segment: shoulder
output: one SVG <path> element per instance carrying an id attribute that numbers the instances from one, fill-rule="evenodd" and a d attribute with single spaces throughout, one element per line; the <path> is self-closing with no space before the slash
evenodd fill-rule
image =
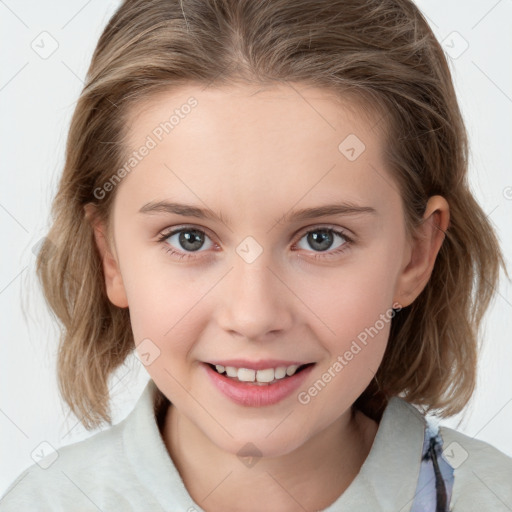
<path id="1" fill-rule="evenodd" d="M 443 441 L 443 456 L 454 470 L 454 483 L 451 503 L 453 511 L 479 511 L 483 510 L 506 511 L 512 510 L 512 458 L 485 442 L 468 436 L 451 428 L 439 426 L 439 434 Z"/>
<path id="2" fill-rule="evenodd" d="M 112 480 L 112 475 L 117 473 L 121 476 L 126 467 L 123 451 L 123 421 L 84 440 L 61 447 L 56 450 L 46 450 L 45 456 L 22 472 L 9 487 L 0 501 L 0 511 L 4 512 L 28 509 L 38 502 L 39 510 L 54 510 L 57 505 L 70 510 L 89 510 L 92 504 L 89 498 L 89 489 L 97 490 L 100 484 Z M 112 461 L 116 461 L 117 472 L 113 472 Z"/>
<path id="3" fill-rule="evenodd" d="M 157 389 L 151 379 L 134 408 L 122 421 L 82 441 L 64 446 L 37 461 L 19 476 L 11 485 L 0 500 L 0 512 L 17 512 L 36 508 L 41 512 L 60 510 L 127 512 L 137 510 L 162 511 L 161 502 L 175 503 L 174 494 L 177 488 L 180 493 L 179 476 L 167 452 L 159 431 L 155 414 L 155 394 Z"/>

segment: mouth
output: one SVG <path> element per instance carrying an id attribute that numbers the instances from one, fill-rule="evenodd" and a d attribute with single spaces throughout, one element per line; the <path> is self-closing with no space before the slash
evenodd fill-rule
<path id="1" fill-rule="evenodd" d="M 201 366 L 205 369 L 207 377 L 216 389 L 233 403 L 246 407 L 264 407 L 274 405 L 290 397 L 308 378 L 316 365 L 316 363 L 310 363 L 302 364 L 296 361 L 286 361 L 268 360 L 255 362 L 244 360 L 228 360 L 230 361 L 203 362 Z"/>
<path id="2" fill-rule="evenodd" d="M 262 386 L 266 386 L 274 384 L 280 381 L 284 381 L 300 373 L 306 369 L 314 365 L 316 363 L 308 363 L 300 365 L 296 364 L 285 366 L 269 367 L 271 368 L 254 369 L 209 363 L 204 363 L 218 374 L 233 381 Z"/>

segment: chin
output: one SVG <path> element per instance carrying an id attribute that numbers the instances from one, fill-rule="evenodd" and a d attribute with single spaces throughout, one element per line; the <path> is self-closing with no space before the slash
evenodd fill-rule
<path id="1" fill-rule="evenodd" d="M 264 433 L 255 431 L 252 435 L 247 430 L 241 435 L 237 435 L 233 433 L 233 438 L 223 435 L 221 439 L 210 438 L 220 449 L 237 456 L 242 459 L 247 458 L 252 458 L 256 459 L 263 458 L 272 458 L 286 455 L 301 447 L 307 440 L 302 434 L 298 433 L 299 438 L 295 438 L 291 433 L 283 428 L 282 432 L 278 434 L 275 432 L 269 435 L 267 431 Z"/>

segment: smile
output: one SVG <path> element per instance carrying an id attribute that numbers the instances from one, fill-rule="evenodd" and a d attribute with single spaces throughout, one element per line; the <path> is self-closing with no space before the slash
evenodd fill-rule
<path id="1" fill-rule="evenodd" d="M 302 365 L 297 365 L 281 366 L 274 368 L 257 369 L 259 370 L 247 368 L 230 366 L 216 365 L 210 364 L 210 367 L 216 371 L 216 372 L 229 378 L 241 382 L 245 382 L 261 384 L 271 384 L 287 377 L 290 377 L 297 373 L 298 373 L 314 363 L 309 363 Z"/>
<path id="2" fill-rule="evenodd" d="M 214 387 L 223 396 L 236 404 L 248 407 L 260 407 L 273 405 L 292 395 L 304 382 L 313 369 L 316 363 L 306 363 L 308 364 L 270 367 L 263 367 L 259 369 L 230 366 L 208 363 L 204 363 L 200 366 L 205 369 L 207 376 Z"/>

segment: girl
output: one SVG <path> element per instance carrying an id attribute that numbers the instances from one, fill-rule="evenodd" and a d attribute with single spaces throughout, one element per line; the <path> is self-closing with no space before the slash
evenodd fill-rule
<path id="1" fill-rule="evenodd" d="M 363 1 L 125 0 L 99 40 L 70 128 L 65 167 L 53 207 L 54 223 L 38 257 L 38 273 L 48 302 L 64 326 L 57 365 L 62 396 L 88 429 L 109 421 L 109 378 L 133 350 L 152 378 L 132 413 L 124 421 L 86 440 L 59 449 L 58 456 L 38 462 L 15 480 L 0 503 L 1 510 L 199 511 L 431 511 L 510 510 L 512 506 L 512 460 L 489 445 L 445 427 L 436 428 L 425 413 L 448 417 L 464 409 L 474 390 L 479 326 L 505 264 L 494 231 L 470 192 L 467 180 L 467 138 L 444 53 L 418 9 L 408 0 Z"/>

